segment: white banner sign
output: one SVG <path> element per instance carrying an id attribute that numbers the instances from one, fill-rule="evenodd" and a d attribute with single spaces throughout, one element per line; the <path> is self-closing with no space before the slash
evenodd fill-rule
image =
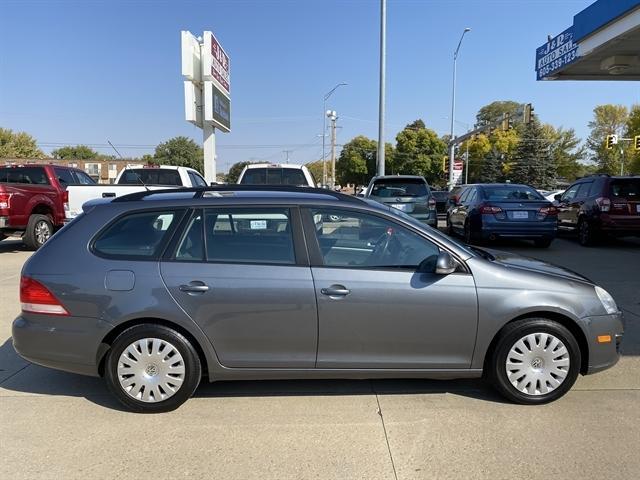
<path id="1" fill-rule="evenodd" d="M 211 31 L 205 31 L 203 35 L 202 64 L 203 80 L 215 82 L 219 89 L 228 97 L 230 96 L 230 59 Z"/>

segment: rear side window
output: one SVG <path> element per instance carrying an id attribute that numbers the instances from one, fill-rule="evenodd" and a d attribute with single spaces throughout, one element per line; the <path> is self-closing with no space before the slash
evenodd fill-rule
<path id="1" fill-rule="evenodd" d="M 610 187 L 610 193 L 612 198 L 623 198 L 629 201 L 640 201 L 640 178 L 631 178 L 627 179 L 617 179 L 612 181 Z"/>
<path id="2" fill-rule="evenodd" d="M 575 199 L 581 199 L 585 198 L 589 196 L 589 192 L 592 186 L 593 182 L 586 182 L 580 184 Z"/>
<path id="3" fill-rule="evenodd" d="M 74 170 L 76 171 L 73 171 L 73 175 L 76 180 L 76 183 L 80 185 L 93 185 L 97 183 L 89 176 L 85 173 L 78 170 Z"/>
<path id="4" fill-rule="evenodd" d="M 140 169 L 128 169 L 124 171 L 118 183 L 131 185 L 135 184 L 139 185 L 143 183 L 147 185 L 158 185 L 181 186 L 182 184 L 178 170 L 172 169 L 148 168 L 147 169 L 144 168 Z"/>
<path id="5" fill-rule="evenodd" d="M 206 181 L 199 175 L 193 172 L 189 171 L 188 174 L 191 181 L 192 186 L 197 187 L 203 186 L 207 186 Z"/>
<path id="6" fill-rule="evenodd" d="M 177 221 L 178 211 L 153 211 L 128 214 L 117 220 L 99 234 L 93 245 L 94 253 L 113 258 L 132 259 L 153 259 L 157 258 L 172 228 Z"/>
<path id="7" fill-rule="evenodd" d="M 295 256 L 289 209 L 280 208 L 243 208 L 239 209 L 206 209 L 205 214 L 205 233 L 206 257 L 208 261 L 238 263 L 279 264 L 295 264 Z"/>
<path id="8" fill-rule="evenodd" d="M 48 185 L 49 181 L 43 167 L 11 167 L 0 169 L 0 182 L 7 183 L 15 183 L 39 185 Z"/>
<path id="9" fill-rule="evenodd" d="M 56 176 L 58 181 L 62 187 L 66 187 L 68 185 L 72 185 L 76 183 L 73 176 L 71 170 L 57 167 L 54 167 L 54 172 Z"/>

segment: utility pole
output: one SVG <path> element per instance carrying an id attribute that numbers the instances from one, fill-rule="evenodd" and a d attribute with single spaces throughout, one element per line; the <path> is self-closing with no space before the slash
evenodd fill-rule
<path id="1" fill-rule="evenodd" d="M 469 162 L 469 143 L 467 140 L 466 145 L 466 151 L 465 158 L 466 162 L 465 171 L 465 185 L 468 184 L 468 180 Z"/>
<path id="2" fill-rule="evenodd" d="M 329 92 L 324 95 L 323 100 L 323 120 L 322 143 L 322 157 L 323 173 L 322 184 L 327 186 L 327 175 L 326 156 L 325 152 L 326 126 L 326 120 L 329 115 L 329 111 L 327 111 L 326 106 L 326 102 L 331 96 L 339 87 L 349 85 L 345 82 L 341 82 L 333 87 Z"/>
<path id="3" fill-rule="evenodd" d="M 379 84 L 379 121 L 378 138 L 377 161 L 377 175 L 385 175 L 385 146 L 384 129 L 385 109 L 386 55 L 386 0 L 381 0 L 381 12 L 380 35 L 380 61 Z"/>
<path id="4" fill-rule="evenodd" d="M 329 117 L 331 121 L 331 180 L 329 184 L 332 190 L 335 186 L 335 171 L 336 149 L 336 127 L 337 115 L 335 111 L 331 111 Z"/>
<path id="5" fill-rule="evenodd" d="M 452 97 L 452 101 L 451 124 L 449 162 L 449 190 L 453 189 L 454 177 L 454 167 L 455 145 L 454 141 L 455 139 L 455 132 L 454 128 L 455 122 L 456 87 L 457 61 L 458 54 L 465 34 L 471 30 L 470 28 L 465 28 L 461 36 L 453 57 L 453 76 Z"/>
<path id="6" fill-rule="evenodd" d="M 286 156 L 286 162 L 288 165 L 289 161 L 289 154 L 293 152 L 292 150 L 283 150 L 283 154 L 284 152 Z"/>

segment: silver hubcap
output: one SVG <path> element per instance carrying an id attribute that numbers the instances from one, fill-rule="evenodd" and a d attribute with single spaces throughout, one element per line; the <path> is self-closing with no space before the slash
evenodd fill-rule
<path id="1" fill-rule="evenodd" d="M 41 221 L 36 224 L 35 231 L 35 236 L 38 243 L 41 244 L 45 243 L 49 239 L 51 232 L 48 224 L 44 221 Z"/>
<path id="2" fill-rule="evenodd" d="M 547 394 L 559 387 L 565 379 L 569 371 L 570 365 L 570 356 L 568 350 L 560 339 L 548 333 L 534 333 L 523 337 L 514 344 L 508 353 L 505 366 L 508 379 L 517 390 L 528 395 L 537 396 Z"/>
<path id="3" fill-rule="evenodd" d="M 122 353 L 118 361 L 117 372 L 119 382 L 124 391 L 131 397 L 144 402 L 153 403 L 165 400 L 175 394 L 183 384 L 185 377 L 185 364 L 183 358 L 177 348 L 165 340 L 154 338 L 144 338 L 136 341 L 128 346 Z"/>

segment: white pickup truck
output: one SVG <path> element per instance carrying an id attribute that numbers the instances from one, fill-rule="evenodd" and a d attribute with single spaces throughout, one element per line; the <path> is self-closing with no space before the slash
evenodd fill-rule
<path id="1" fill-rule="evenodd" d="M 106 185 L 71 185 L 67 187 L 68 199 L 68 207 L 65 211 L 67 221 L 71 220 L 81 213 L 83 204 L 91 199 L 117 197 L 144 190 L 148 187 L 152 190 L 171 188 L 192 187 L 204 187 L 208 184 L 198 171 L 187 167 L 169 166 L 139 166 L 135 165 L 124 168 L 117 177 L 114 184 Z"/>

